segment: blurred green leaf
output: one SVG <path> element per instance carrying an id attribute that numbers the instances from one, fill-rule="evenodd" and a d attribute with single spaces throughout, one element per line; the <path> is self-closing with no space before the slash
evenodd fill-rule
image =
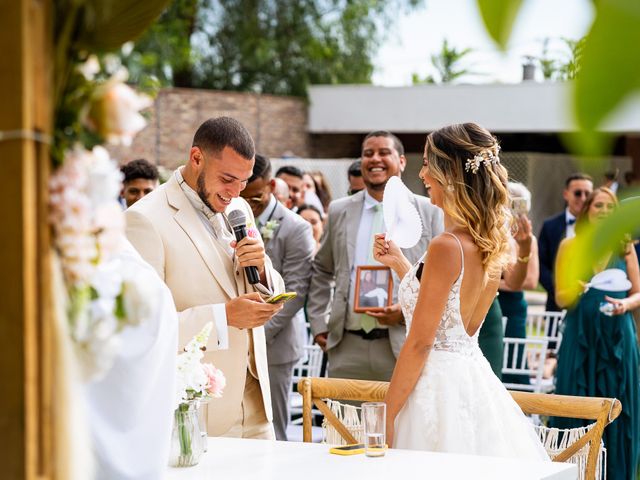
<path id="1" fill-rule="evenodd" d="M 125 42 L 136 39 L 156 20 L 169 2 L 168 0 L 93 0 L 84 4 L 82 22 L 82 28 L 76 42 L 77 46 L 90 50 L 110 50 L 118 48 Z"/>
<path id="2" fill-rule="evenodd" d="M 635 52 L 640 44 L 640 2 L 636 0 L 611 0 L 598 2 L 596 6 L 596 18 L 584 46 L 581 61 L 581 69 L 577 77 L 573 91 L 573 101 L 576 120 L 581 133 L 579 142 L 575 146 L 579 152 L 589 154 L 603 153 L 607 146 L 606 139 L 600 134 L 595 133 L 612 112 L 624 102 L 635 90 L 640 88 L 640 64 L 634 56 Z"/>
<path id="3" fill-rule="evenodd" d="M 566 255 L 557 266 L 557 290 L 572 290 L 573 303 L 577 300 L 582 290 L 579 286 L 579 281 L 586 282 L 594 275 L 593 266 L 605 260 L 610 253 L 621 251 L 623 243 L 630 235 L 637 233 L 640 228 L 640 197 L 632 197 L 621 202 L 619 207 L 609 216 L 599 223 L 586 225 L 576 238 L 570 249 L 566 251 Z"/>
<path id="4" fill-rule="evenodd" d="M 477 0 L 478 6 L 484 23 L 488 32 L 493 39 L 503 51 L 505 50 L 512 31 L 513 25 L 522 4 L 522 0 Z"/>

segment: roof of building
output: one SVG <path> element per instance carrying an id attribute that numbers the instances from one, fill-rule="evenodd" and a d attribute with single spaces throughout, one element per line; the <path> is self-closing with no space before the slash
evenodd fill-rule
<path id="1" fill-rule="evenodd" d="M 472 121 L 480 124 L 492 131 L 504 133 L 554 133 L 575 131 L 575 123 L 571 117 L 570 98 L 570 84 L 558 82 L 524 82 L 519 84 L 445 85 L 419 85 L 404 87 L 384 87 L 369 85 L 318 85 L 309 87 L 310 104 L 308 128 L 310 133 L 364 133 L 379 129 L 408 133 L 421 133 L 434 130 L 448 124 Z M 625 105 L 603 129 L 616 133 L 640 133 L 640 98 L 636 97 Z"/>

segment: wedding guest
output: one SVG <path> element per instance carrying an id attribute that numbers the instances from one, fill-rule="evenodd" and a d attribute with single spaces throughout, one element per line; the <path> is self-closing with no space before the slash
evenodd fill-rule
<path id="1" fill-rule="evenodd" d="M 292 204 L 290 196 L 289 188 L 285 181 L 280 178 L 274 178 L 274 186 L 273 193 L 277 200 L 281 203 L 287 208 L 290 209 L 292 208 Z"/>
<path id="2" fill-rule="evenodd" d="M 555 260 L 559 245 L 563 238 L 572 238 L 575 234 L 575 224 L 576 218 L 583 206 L 586 199 L 591 193 L 593 189 L 593 182 L 591 176 L 581 173 L 576 173 L 571 175 L 566 179 L 563 197 L 566 203 L 566 207 L 564 211 L 544 221 L 539 237 L 539 252 L 540 282 L 547 292 L 546 311 L 559 311 L 562 309 L 555 303 L 554 270 Z"/>
<path id="3" fill-rule="evenodd" d="M 333 201 L 330 206 L 324 235 L 313 263 L 313 270 L 307 305 L 307 312 L 315 342 L 328 352 L 329 377 L 375 380 L 389 380 L 394 369 L 396 356 L 405 338 L 404 319 L 399 304 L 395 303 L 381 312 L 354 313 L 355 272 L 357 266 L 378 264 L 372 257 L 374 234 L 385 231 L 382 210 L 382 199 L 385 186 L 390 177 L 402 175 L 406 165 L 403 145 L 394 134 L 384 131 L 376 131 L 367 135 L 362 143 L 361 172 L 366 188 L 359 193 Z M 424 230 L 419 241 L 413 248 L 404 250 L 405 255 L 414 261 L 424 252 L 432 237 L 443 230 L 442 215 L 425 196 L 411 195 L 411 201 L 419 213 Z M 397 294 L 398 279 L 394 277 L 394 299 Z"/>
<path id="4" fill-rule="evenodd" d="M 527 338 L 526 323 L 528 306 L 523 290 L 537 288 L 539 278 L 539 269 L 537 245 L 537 241 L 532 232 L 531 222 L 527 216 L 531 207 L 531 193 L 523 184 L 516 182 L 509 182 L 508 187 L 511 198 L 512 213 L 516 219 L 516 227 L 510 240 L 511 256 L 510 266 L 506 269 L 500 282 L 498 299 L 502 313 L 507 319 L 504 336 L 511 338 Z M 528 375 L 519 375 L 507 374 L 502 376 L 503 382 L 530 384 Z M 518 365 L 523 354 L 524 346 L 518 350 Z M 509 351 L 509 362 L 514 353 Z"/>
<path id="5" fill-rule="evenodd" d="M 255 151 L 253 140 L 247 130 L 237 121 L 227 116 L 206 120 L 196 131 L 186 165 L 177 169 L 168 181 L 126 211 L 128 238 L 144 259 L 154 268 L 170 289 L 178 312 L 179 324 L 179 345 L 184 345 L 210 321 L 213 325 L 204 359 L 222 370 L 228 382 L 222 398 L 214 398 L 209 405 L 208 429 L 209 435 L 274 439 L 264 324 L 282 309 L 282 305 L 266 303 L 264 299 L 275 293 L 284 293 L 283 281 L 272 265 L 259 234 L 249 235 L 237 243 L 229 226 L 227 214 L 237 209 L 244 214 L 249 226 L 255 223 L 250 206 L 239 196 L 252 174 Z M 259 282 L 251 285 L 247 277 L 248 266 L 257 269 Z"/>
<path id="6" fill-rule="evenodd" d="M 299 208 L 297 213 L 311 225 L 314 240 L 316 244 L 314 254 L 319 248 L 324 229 L 323 224 L 323 215 L 315 206 L 304 204 Z"/>
<path id="7" fill-rule="evenodd" d="M 576 238 L 562 240 L 558 253 L 556 266 L 557 276 L 556 298 L 558 305 L 569 309 L 564 320 L 563 336 L 558 355 L 555 393 L 563 395 L 618 398 L 622 405 L 622 414 L 605 429 L 603 439 L 607 450 L 606 475 L 608 479 L 636 479 L 640 452 L 640 379 L 638 369 L 640 362 L 635 326 L 631 311 L 640 306 L 640 270 L 635 250 L 626 241 L 611 250 L 603 261 L 591 266 L 594 274 L 607 269 L 618 269 L 625 273 L 632 287 L 626 292 L 609 291 L 594 287 L 589 288 L 581 294 L 576 304 L 572 305 L 572 292 L 583 291 L 583 285 L 569 284 L 560 273 L 574 262 L 584 262 L 585 258 L 576 258 L 573 244 L 582 236 L 589 225 L 597 224 L 617 208 L 618 202 L 615 194 L 604 186 L 593 191 L 585 202 L 576 222 Z M 560 428 L 570 428 L 588 425 L 585 421 L 562 418 L 552 418 L 552 426 Z M 611 312 L 602 311 L 602 305 L 611 307 Z"/>
<path id="8" fill-rule="evenodd" d="M 124 176 L 123 183 L 123 188 L 121 192 L 121 196 L 127 208 L 157 188 L 159 184 L 159 172 L 157 167 L 144 159 L 136 159 L 120 167 Z"/>
<path id="9" fill-rule="evenodd" d="M 324 174 L 321 171 L 318 170 L 310 172 L 311 177 L 315 180 L 316 189 L 316 193 L 320 199 L 323 207 L 322 211 L 325 213 L 328 211 L 328 207 L 332 199 L 331 189 L 327 180 Z"/>
<path id="10" fill-rule="evenodd" d="M 280 178 L 286 182 L 289 188 L 290 196 L 292 205 L 291 209 L 295 211 L 304 201 L 304 193 L 303 172 L 298 167 L 291 165 L 285 165 L 276 171 L 276 177 Z"/>
<path id="11" fill-rule="evenodd" d="M 267 157 L 256 154 L 252 175 L 241 195 L 250 205 L 265 244 L 266 253 L 271 260 L 274 269 L 280 273 L 288 291 L 296 292 L 297 296 L 285 304 L 283 309 L 264 325 L 267 348 L 267 355 L 273 412 L 273 422 L 277 440 L 288 440 L 286 431 L 289 418 L 289 398 L 292 387 L 293 367 L 303 356 L 303 344 L 299 341 L 306 336 L 304 322 L 297 321 L 296 316 L 303 315 L 302 309 L 305 303 L 311 272 L 311 261 L 316 248 L 310 225 L 297 215 L 278 202 L 273 193 L 275 185 L 270 161 Z"/>
<path id="12" fill-rule="evenodd" d="M 315 207 L 320 211 L 324 211 L 324 208 L 319 196 L 318 195 L 319 187 L 315 179 L 310 174 L 305 172 L 303 175 L 303 186 L 302 203 L 298 207 L 297 212 L 302 204 L 306 204 L 311 205 Z"/>
<path id="13" fill-rule="evenodd" d="M 348 172 L 348 178 L 349 184 L 348 195 L 352 195 L 360 191 L 364 190 L 365 186 L 364 181 L 362 176 L 361 165 L 361 161 L 357 160 L 352 163 L 349 167 Z"/>

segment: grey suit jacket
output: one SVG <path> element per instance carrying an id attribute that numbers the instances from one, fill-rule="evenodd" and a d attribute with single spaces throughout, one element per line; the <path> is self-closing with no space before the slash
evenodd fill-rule
<path id="1" fill-rule="evenodd" d="M 293 318 L 304 306 L 307 295 L 311 272 L 311 264 L 315 247 L 311 227 L 303 218 L 289 210 L 278 201 L 271 219 L 276 221 L 280 224 L 274 232 L 273 237 L 266 242 L 266 252 L 272 262 L 274 268 L 283 278 L 286 291 L 294 291 L 298 293 L 294 299 L 287 302 L 281 311 L 265 324 L 265 332 L 267 344 L 267 354 L 268 364 L 275 365 L 297 361 L 302 357 L 303 346 L 298 339 L 305 337 L 298 330 L 305 327 Z"/>
<path id="2" fill-rule="evenodd" d="M 328 349 L 335 347 L 342 339 L 348 315 L 351 273 L 354 268 L 354 254 L 359 224 L 364 203 L 364 192 L 359 192 L 355 195 L 337 200 L 330 204 L 327 224 L 320 248 L 314 259 L 307 311 L 313 335 L 328 332 Z M 419 242 L 412 248 L 403 250 L 404 255 L 413 263 L 418 261 L 425 252 L 431 239 L 443 231 L 443 212 L 432 204 L 427 197 L 413 195 L 412 199 L 422 220 L 423 232 Z M 389 338 L 393 352 L 397 357 L 406 337 L 405 326 L 397 325 L 389 328 Z M 397 299 L 397 291 L 400 279 L 394 273 L 394 300 Z"/>

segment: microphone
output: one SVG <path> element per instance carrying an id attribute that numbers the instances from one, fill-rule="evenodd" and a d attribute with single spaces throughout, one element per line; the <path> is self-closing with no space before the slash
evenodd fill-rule
<path id="1" fill-rule="evenodd" d="M 232 210 L 228 216 L 228 220 L 232 228 L 237 242 L 239 242 L 247 236 L 246 223 L 246 215 L 240 210 Z M 256 284 L 260 283 L 259 273 L 257 267 L 253 266 L 244 267 L 245 274 L 250 284 Z"/>

